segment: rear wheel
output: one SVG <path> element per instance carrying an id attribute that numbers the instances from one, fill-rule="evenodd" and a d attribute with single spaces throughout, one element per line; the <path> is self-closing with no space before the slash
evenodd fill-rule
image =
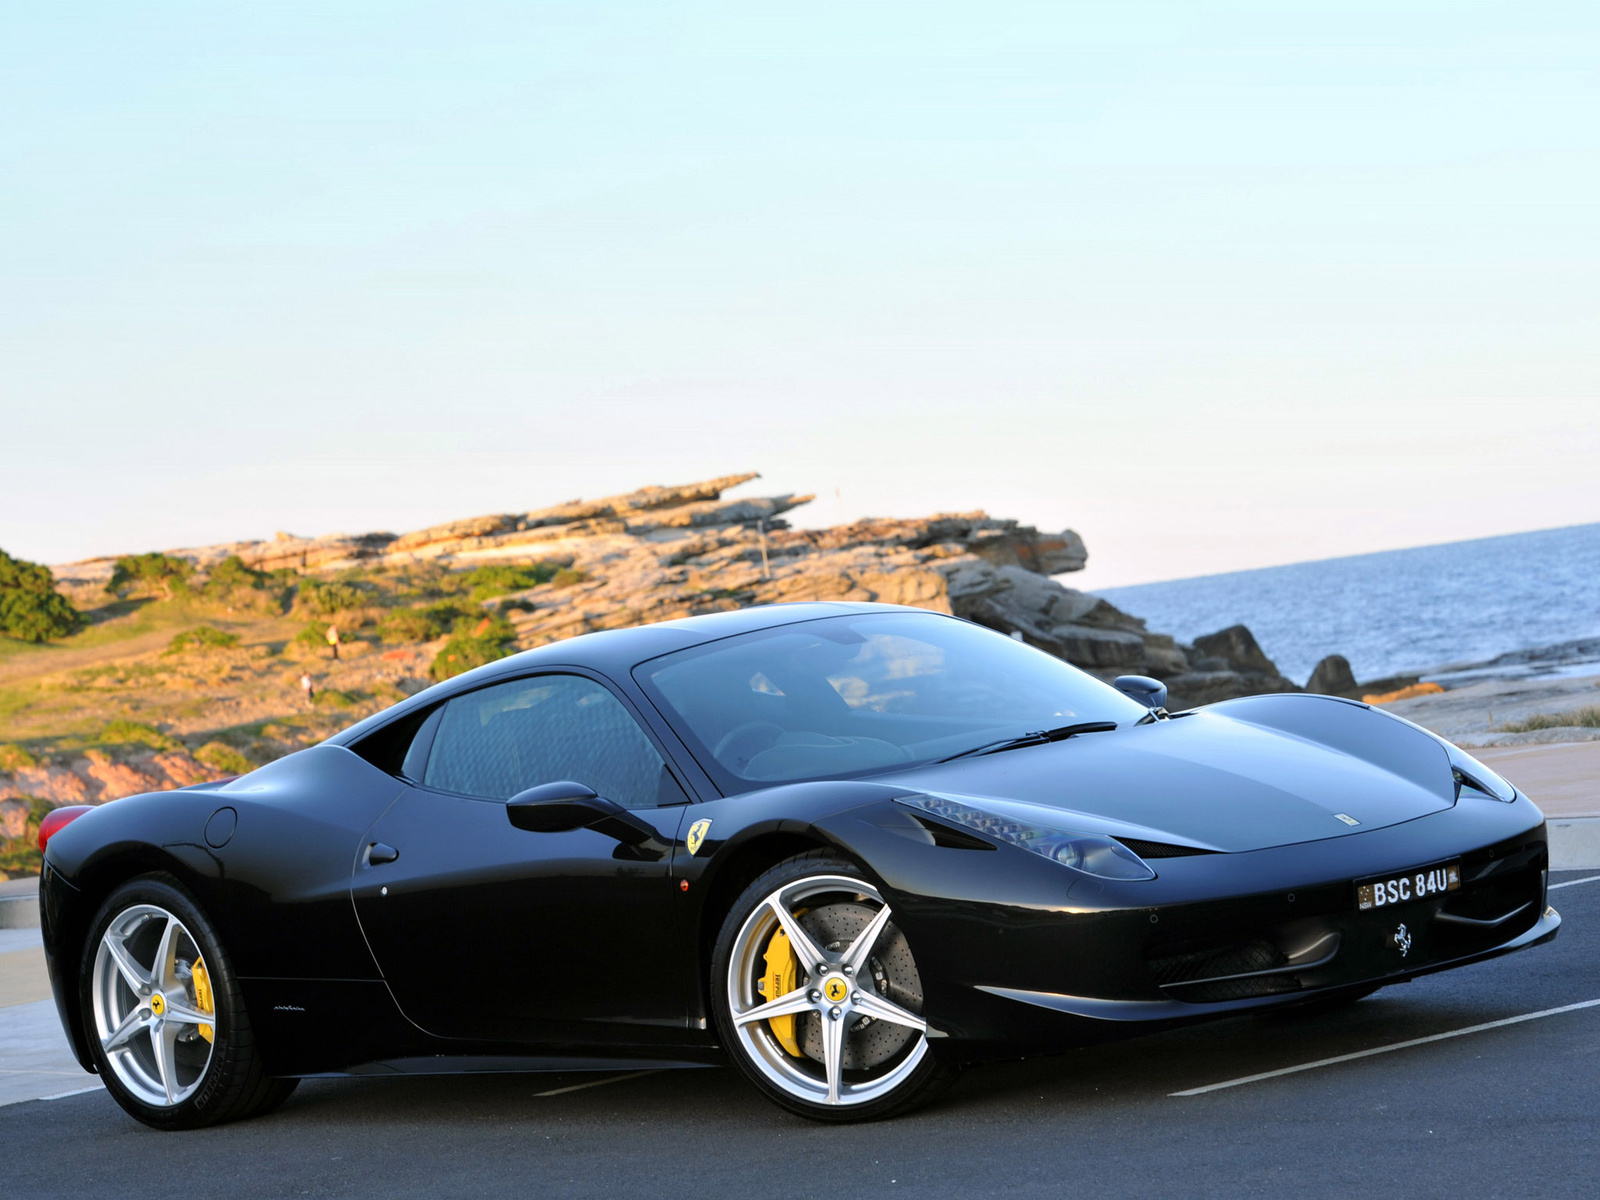
<path id="1" fill-rule="evenodd" d="M 952 1080 L 956 1072 L 930 1054 L 922 1011 L 923 987 L 911 949 L 882 896 L 857 867 L 826 852 L 813 852 L 784 862 L 757 879 L 740 897 L 726 918 L 713 955 L 713 1007 L 721 1038 L 736 1066 L 758 1089 L 784 1108 L 815 1120 L 842 1122 L 886 1117 L 927 1102 Z"/>
<path id="2" fill-rule="evenodd" d="M 93 1056 L 108 1090 L 124 1109 L 143 1123 L 159 1129 L 192 1129 L 277 1108 L 294 1089 L 297 1081 L 270 1079 L 264 1074 L 231 965 L 208 919 L 170 876 L 148 876 L 122 885 L 107 899 L 92 925 L 80 973 L 83 1021 Z"/>

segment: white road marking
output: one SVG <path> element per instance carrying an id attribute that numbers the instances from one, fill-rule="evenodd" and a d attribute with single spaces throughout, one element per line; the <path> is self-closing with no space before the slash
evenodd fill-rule
<path id="1" fill-rule="evenodd" d="M 36 1074 L 59 1075 L 74 1077 L 84 1072 L 69 1070 L 55 1070 L 31 1068 L 0 1068 L 0 1074 L 11 1074 L 32 1075 Z"/>
<path id="2" fill-rule="evenodd" d="M 1360 1059 L 1561 1014 L 1600 1006 L 1600 998 L 1502 1019 L 1456 1030 L 1316 1061 L 1168 1094 L 1173 1097 L 1189 1097 Z"/>
<path id="3" fill-rule="evenodd" d="M 1548 885 L 1548 890 L 1559 890 L 1557 889 L 1593 882 L 1600 881 L 1600 875 L 1596 875 L 1580 879 L 1567 881 Z"/>
<path id="4" fill-rule="evenodd" d="M 660 1073 L 660 1070 L 644 1070 L 635 1072 L 613 1076 L 602 1079 L 536 1093 L 534 1097 L 551 1097 L 586 1089 Z"/>
<path id="5" fill-rule="evenodd" d="M 104 1090 L 104 1084 L 97 1083 L 88 1087 L 79 1088 L 41 1097 L 39 1099 L 46 1101 L 58 1100 L 88 1093 Z"/>

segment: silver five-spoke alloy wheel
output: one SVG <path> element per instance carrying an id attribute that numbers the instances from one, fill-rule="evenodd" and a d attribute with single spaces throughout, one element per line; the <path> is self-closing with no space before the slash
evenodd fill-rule
<path id="1" fill-rule="evenodd" d="M 215 1005 L 202 955 L 193 935 L 175 915 L 153 904 L 137 904 L 122 911 L 107 925 L 98 947 L 92 973 L 92 1004 L 95 1029 L 106 1058 L 121 1083 L 141 1102 L 159 1108 L 176 1106 L 193 1094 L 204 1078 L 213 1054 L 216 1022 Z"/>
<path id="2" fill-rule="evenodd" d="M 758 904 L 740 928 L 732 947 L 727 980 L 729 1011 L 742 1050 L 769 1081 L 798 1100 L 831 1106 L 861 1105 L 886 1096 L 913 1074 L 927 1052 L 926 1023 L 912 1008 L 921 1008 L 921 984 L 904 938 L 892 925 L 892 911 L 877 892 L 862 880 L 830 874 L 805 877 L 779 887 Z M 793 987 L 769 997 L 761 990 L 765 982 L 781 976 L 771 968 L 773 950 L 785 938 L 793 959 Z"/>

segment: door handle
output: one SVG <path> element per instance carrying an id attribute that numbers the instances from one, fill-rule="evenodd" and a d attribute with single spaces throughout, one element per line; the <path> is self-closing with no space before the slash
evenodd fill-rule
<path id="1" fill-rule="evenodd" d="M 371 843 L 368 848 L 366 857 L 368 865 L 381 865 L 395 861 L 398 857 L 398 851 L 391 846 L 381 843 Z"/>

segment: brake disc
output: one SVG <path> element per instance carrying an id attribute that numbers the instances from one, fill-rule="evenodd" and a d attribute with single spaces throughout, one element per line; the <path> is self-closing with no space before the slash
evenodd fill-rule
<path id="1" fill-rule="evenodd" d="M 880 995 L 913 1012 L 921 1012 L 923 997 L 922 985 L 904 934 L 891 923 L 880 936 L 862 974 L 870 973 L 873 987 Z M 844 1070 L 865 1070 L 889 1060 L 917 1036 L 913 1029 L 884 1021 L 859 1018 L 845 1035 Z M 875 909 L 855 902 L 840 902 L 816 908 L 801 918 L 801 924 L 822 948 L 832 953 L 843 953 L 877 913 Z M 796 1037 L 805 1056 L 821 1064 L 824 1056 L 821 1023 L 814 1012 L 796 1018 Z"/>

